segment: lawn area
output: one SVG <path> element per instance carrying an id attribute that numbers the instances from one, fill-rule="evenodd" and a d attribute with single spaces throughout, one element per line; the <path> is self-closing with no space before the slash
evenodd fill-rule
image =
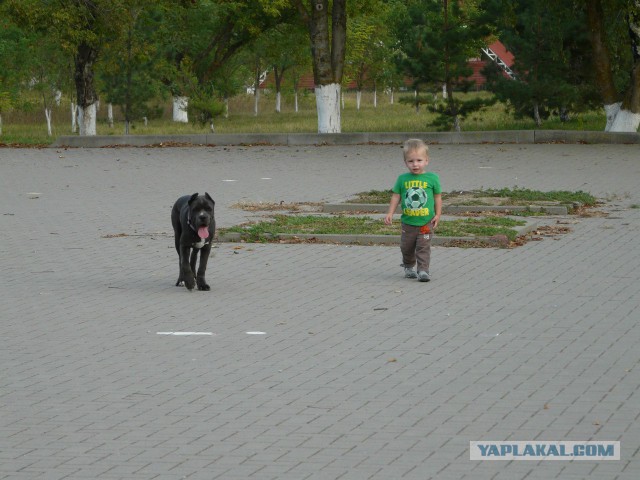
<path id="1" fill-rule="evenodd" d="M 239 95 L 229 100 L 229 117 L 221 116 L 214 121 L 215 132 L 223 134 L 242 133 L 317 133 L 317 116 L 313 91 L 299 95 L 299 110 L 295 112 L 293 94 L 284 91 L 281 113 L 275 112 L 275 96 L 273 92 L 261 94 L 257 116 L 254 111 L 254 97 L 250 95 Z M 417 110 L 412 106 L 399 102 L 402 96 L 411 96 L 410 92 L 396 93 L 392 104 L 388 95 L 381 93 L 377 95 L 377 102 L 375 106 L 372 92 L 363 92 L 360 109 L 356 107 L 355 92 L 345 92 L 342 114 L 342 129 L 343 133 L 358 132 L 420 132 L 437 131 L 431 124 L 436 117 L 425 108 Z M 57 136 L 72 135 L 70 104 L 63 98 L 61 104 L 52 108 L 52 137 L 47 135 L 44 111 L 37 107 L 38 102 L 35 98 L 29 111 L 2 112 L 2 133 L 0 137 L 0 144 L 49 145 Z M 532 119 L 515 119 L 504 104 L 498 103 L 484 111 L 476 113 L 461 122 L 463 131 L 489 130 L 516 130 L 547 129 L 570 130 L 603 130 L 606 119 L 603 110 L 576 114 L 567 122 L 561 122 L 557 117 L 551 117 L 540 127 L 536 127 Z M 149 119 L 146 123 L 141 119 L 135 120 L 131 127 L 131 135 L 165 135 L 210 133 L 209 126 L 191 123 L 178 123 L 171 121 L 171 101 L 162 99 L 157 106 L 161 116 Z M 124 123 L 118 108 L 114 107 L 114 127 L 108 126 L 106 105 L 102 105 L 98 112 L 97 135 L 124 135 Z M 461 97 L 474 97 L 491 95 L 485 91 L 466 94 L 456 93 Z"/>

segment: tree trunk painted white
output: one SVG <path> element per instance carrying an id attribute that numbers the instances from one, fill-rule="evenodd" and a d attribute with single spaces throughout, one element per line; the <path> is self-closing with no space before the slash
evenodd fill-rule
<path id="1" fill-rule="evenodd" d="M 79 134 L 82 136 L 96 136 L 96 104 L 94 103 L 83 108 L 79 106 L 78 108 Z"/>
<path id="2" fill-rule="evenodd" d="M 215 128 L 213 119 L 211 119 L 210 124 L 210 129 L 211 133 L 215 133 Z"/>
<path id="3" fill-rule="evenodd" d="M 297 89 L 294 94 L 294 110 L 297 114 L 299 110 L 298 98 L 298 94 Z"/>
<path id="4" fill-rule="evenodd" d="M 362 93 L 361 90 L 357 90 L 356 95 L 356 108 L 359 112 L 360 108 L 361 102 L 361 97 Z"/>
<path id="5" fill-rule="evenodd" d="M 228 118 L 229 116 L 229 99 L 226 95 L 224 98 L 225 111 L 224 112 L 224 118 Z"/>
<path id="6" fill-rule="evenodd" d="M 59 90 L 57 90 L 55 94 L 55 101 L 57 106 L 60 106 L 62 96 L 62 92 Z"/>
<path id="7" fill-rule="evenodd" d="M 172 117 L 174 122 L 188 123 L 188 115 L 187 111 L 188 103 L 188 97 L 184 96 L 173 96 L 173 115 Z"/>
<path id="8" fill-rule="evenodd" d="M 634 113 L 628 110 L 620 109 L 617 114 L 608 131 L 613 132 L 637 132 L 640 124 L 640 113 Z"/>
<path id="9" fill-rule="evenodd" d="M 446 84 L 443 84 L 442 89 L 442 95 L 443 99 L 447 99 L 448 97 L 446 86 Z"/>
<path id="10" fill-rule="evenodd" d="M 48 136 L 52 136 L 52 127 L 51 122 L 52 112 L 50 108 L 45 108 L 45 115 L 47 123 L 47 128 Z"/>
<path id="11" fill-rule="evenodd" d="M 394 105 L 394 91 L 392 88 L 390 91 L 390 104 Z"/>
<path id="12" fill-rule="evenodd" d="M 72 133 L 76 133 L 77 131 L 77 107 L 74 102 L 71 102 L 71 121 Z"/>
<path id="13" fill-rule="evenodd" d="M 374 88 L 373 95 L 373 104 L 374 108 L 377 108 L 377 88 Z"/>
<path id="14" fill-rule="evenodd" d="M 276 112 L 279 113 L 281 112 L 281 92 L 277 92 L 276 95 Z"/>
<path id="15" fill-rule="evenodd" d="M 341 91 L 341 87 L 339 83 L 335 83 L 327 85 L 322 85 L 315 88 L 316 104 L 318 115 L 318 133 L 341 133 L 341 111 L 340 107 Z"/>
<path id="16" fill-rule="evenodd" d="M 259 103 L 260 91 L 258 87 L 257 86 L 254 90 L 254 116 L 258 117 L 259 109 Z"/>
<path id="17" fill-rule="evenodd" d="M 617 102 L 612 104 L 604 105 L 605 115 L 606 113 L 606 122 L 605 131 L 610 131 L 616 117 L 621 107 L 621 102 Z"/>
<path id="18" fill-rule="evenodd" d="M 540 106 L 536 103 L 535 103 L 533 108 L 533 112 L 534 120 L 535 122 L 538 127 L 542 125 L 542 120 L 540 116 L 539 107 Z"/>
<path id="19" fill-rule="evenodd" d="M 110 128 L 113 128 L 114 124 L 113 113 L 113 107 L 112 103 L 108 103 L 107 114 L 108 120 L 108 124 Z"/>

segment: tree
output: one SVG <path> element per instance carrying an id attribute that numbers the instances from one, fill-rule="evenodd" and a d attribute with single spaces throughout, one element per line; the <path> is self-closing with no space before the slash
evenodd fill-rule
<path id="1" fill-rule="evenodd" d="M 341 133 L 341 113 L 340 109 L 341 83 L 343 78 L 346 47 L 346 25 L 347 21 L 346 0 L 310 0 L 306 2 L 302 0 L 292 0 L 309 32 L 310 37 L 315 89 L 319 133 Z"/>
<path id="2" fill-rule="evenodd" d="M 199 102 L 206 104 L 216 96 L 215 84 L 224 84 L 225 80 L 221 78 L 228 63 L 240 52 L 265 32 L 282 22 L 292 11 L 285 2 L 278 0 L 261 0 L 248 2 L 236 0 L 184 0 L 168 15 L 175 20 L 178 27 L 165 36 L 163 48 L 173 67 L 173 74 L 165 79 L 177 101 L 183 105 L 188 103 L 187 89 L 193 91 L 192 78 L 196 78 L 200 84 L 198 89 Z"/>
<path id="3" fill-rule="evenodd" d="M 348 46 L 345 62 L 345 77 L 342 83 L 355 82 L 356 86 L 356 108 L 360 110 L 361 98 L 361 93 L 365 85 L 372 87 L 374 96 L 373 101 L 375 107 L 377 103 L 377 87 L 389 88 L 397 86 L 396 80 L 398 72 L 394 60 L 394 39 L 391 30 L 390 14 L 393 10 L 387 2 L 380 0 L 368 0 L 358 4 L 358 8 L 349 16 L 348 29 Z"/>
<path id="4" fill-rule="evenodd" d="M 74 68 L 74 77 L 79 123 L 79 135 L 96 135 L 97 106 L 98 98 L 95 82 L 95 68 L 99 53 L 102 40 L 113 33 L 109 29 L 118 24 L 115 18 L 110 18 L 108 13 L 113 2 L 106 0 L 67 0 L 59 11 L 49 12 L 53 15 L 59 14 L 63 17 L 61 23 L 53 22 L 53 29 L 67 49 L 73 51 Z"/>
<path id="5" fill-rule="evenodd" d="M 356 109 L 360 111 L 361 97 L 362 90 L 366 81 L 371 80 L 370 78 L 373 65 L 371 61 L 374 51 L 379 48 L 381 42 L 376 35 L 380 30 L 373 17 L 361 16 L 353 19 L 348 23 L 349 37 L 349 48 L 346 60 L 346 72 L 345 79 L 348 83 L 351 80 L 355 81 L 356 87 Z"/>
<path id="6" fill-rule="evenodd" d="M 29 89 L 36 93 L 42 103 L 46 121 L 48 135 L 52 137 L 52 113 L 53 105 L 62 90 L 66 90 L 70 81 L 69 74 L 71 69 L 65 60 L 64 55 L 51 44 L 50 39 L 43 35 L 33 36 L 29 45 L 27 57 L 23 59 L 25 71 L 29 74 Z"/>
<path id="7" fill-rule="evenodd" d="M 439 115 L 435 124 L 460 131 L 460 120 L 469 114 L 491 104 L 493 100 L 476 99 L 467 101 L 462 101 L 454 97 L 454 89 L 468 91 L 473 84 L 465 79 L 473 72 L 468 64 L 469 58 L 477 57 L 488 36 L 491 32 L 483 11 L 478 2 L 471 1 L 459 2 L 455 0 L 409 0 L 403 15 L 400 14 L 396 32 L 400 40 L 402 55 L 399 61 L 404 70 L 413 80 L 416 91 L 421 85 L 437 91 L 442 84 L 446 95 L 445 101 L 428 107 Z M 417 96 L 416 102 L 433 103 Z"/>
<path id="8" fill-rule="evenodd" d="M 2 133 L 2 115 L 12 110 L 18 101 L 20 86 L 27 77 L 23 70 L 24 63 L 20 60 L 28 57 L 27 52 L 30 39 L 27 33 L 12 21 L 2 10 L 0 13 L 0 136 Z"/>
<path id="9" fill-rule="evenodd" d="M 552 112 L 557 112 L 562 120 L 566 120 L 570 111 L 583 111 L 595 105 L 595 93 L 588 49 L 587 33 L 584 28 L 584 16 L 580 9 L 568 2 L 549 2 L 545 0 L 532 0 L 525 2 L 514 0 L 499 0 L 492 3 L 492 13 L 498 20 L 498 37 L 515 56 L 515 62 L 512 67 L 517 79 L 508 78 L 491 63 L 485 71 L 488 88 L 494 92 L 499 99 L 509 105 L 517 117 L 531 116 L 539 127 Z"/>
<path id="10" fill-rule="evenodd" d="M 59 45 L 63 52 L 74 60 L 74 79 L 80 124 L 80 135 L 96 135 L 96 105 L 98 98 L 95 82 L 95 68 L 99 55 L 101 44 L 109 37 L 115 34 L 119 25 L 119 20 L 113 13 L 118 5 L 127 0 L 61 0 L 57 2 L 43 2 L 39 0 L 8 0 L 7 4 L 11 13 L 21 24 L 26 25 L 41 34 L 47 35 L 51 42 Z"/>
<path id="11" fill-rule="evenodd" d="M 161 97 L 163 85 L 159 73 L 166 69 L 163 65 L 163 59 L 158 55 L 156 32 L 161 30 L 159 24 L 162 20 L 162 13 L 154 0 L 134 0 L 120 6 L 120 10 L 115 13 L 120 20 L 120 34 L 104 43 L 100 73 L 100 78 L 108 102 L 120 106 L 124 114 L 125 124 L 125 134 L 129 134 L 131 122 L 137 118 L 153 116 L 154 110 L 147 105 L 150 100 Z"/>
<path id="12" fill-rule="evenodd" d="M 589 34 L 592 49 L 596 83 L 603 102 L 607 118 L 606 131 L 619 132 L 636 132 L 640 123 L 640 0 L 585 0 Z M 626 75 L 620 74 L 626 71 Z"/>
<path id="13" fill-rule="evenodd" d="M 308 66 L 309 51 L 305 39 L 305 33 L 299 24 L 291 23 L 282 23 L 264 34 L 261 40 L 262 50 L 265 64 L 269 66 L 274 78 L 276 96 L 275 111 L 280 114 L 281 110 L 283 80 L 286 73 L 291 72 L 298 66 Z"/>

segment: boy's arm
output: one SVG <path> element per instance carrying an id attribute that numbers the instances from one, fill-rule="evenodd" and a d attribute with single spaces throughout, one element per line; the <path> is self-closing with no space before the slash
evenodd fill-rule
<path id="1" fill-rule="evenodd" d="M 390 202 L 389 208 L 387 214 L 384 219 L 384 223 L 388 225 L 392 224 L 392 218 L 400 202 L 400 195 L 396 193 L 393 193 Z"/>
<path id="2" fill-rule="evenodd" d="M 434 230 L 436 228 L 437 228 L 440 218 L 442 211 L 442 203 L 441 194 L 434 194 L 434 201 L 435 215 L 432 220 Z"/>

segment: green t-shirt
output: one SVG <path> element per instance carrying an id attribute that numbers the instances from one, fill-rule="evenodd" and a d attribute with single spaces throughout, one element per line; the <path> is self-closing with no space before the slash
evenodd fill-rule
<path id="1" fill-rule="evenodd" d="M 421 226 L 430 222 L 435 215 L 434 194 L 441 194 L 441 187 L 438 175 L 431 172 L 420 174 L 405 173 L 399 176 L 391 191 L 400 195 L 400 204 L 402 211 L 401 222 L 410 225 L 417 226 Z"/>

